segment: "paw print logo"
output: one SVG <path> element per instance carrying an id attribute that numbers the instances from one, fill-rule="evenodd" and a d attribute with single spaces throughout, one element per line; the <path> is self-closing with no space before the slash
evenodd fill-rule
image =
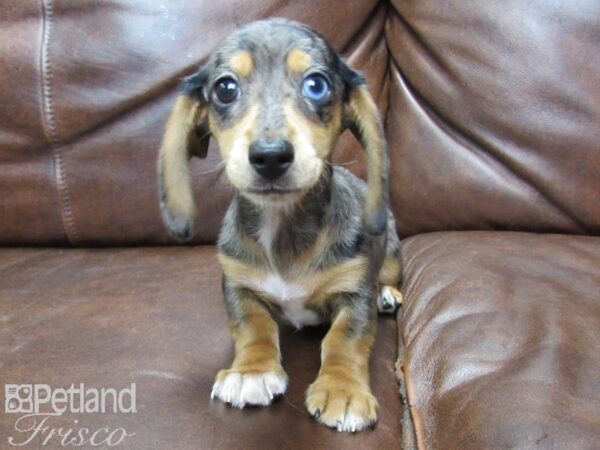
<path id="1" fill-rule="evenodd" d="M 17 410 L 20 405 L 20 404 L 17 400 L 13 399 L 10 399 L 8 402 L 8 412 L 12 411 Z"/>
<path id="2" fill-rule="evenodd" d="M 10 413 L 32 413 L 33 409 L 32 392 L 33 392 L 32 385 L 25 385 L 7 384 L 5 387 L 5 412 Z"/>

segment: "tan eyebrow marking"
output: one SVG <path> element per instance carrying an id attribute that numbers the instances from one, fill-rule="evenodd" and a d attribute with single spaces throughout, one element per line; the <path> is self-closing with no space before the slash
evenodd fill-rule
<path id="1" fill-rule="evenodd" d="M 294 72 L 301 73 L 305 71 L 310 66 L 311 60 L 311 56 L 307 53 L 299 49 L 292 49 L 288 54 L 286 59 L 286 63 L 289 69 Z"/>
<path id="2" fill-rule="evenodd" d="M 253 68 L 253 61 L 252 57 L 248 51 L 242 50 L 233 55 L 229 62 L 230 67 L 240 76 L 244 78 L 248 76 L 251 72 Z"/>

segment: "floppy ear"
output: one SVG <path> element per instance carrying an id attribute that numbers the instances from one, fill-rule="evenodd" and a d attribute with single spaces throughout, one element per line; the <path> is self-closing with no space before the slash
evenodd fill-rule
<path id="1" fill-rule="evenodd" d="M 206 157 L 209 137 L 206 104 L 202 91 L 207 78 L 207 71 L 203 69 L 183 81 L 180 94 L 176 100 L 167 122 L 159 154 L 158 165 L 158 175 L 161 213 L 168 230 L 174 236 L 180 239 L 186 239 L 191 236 L 194 228 L 197 211 L 194 199 L 189 168 L 189 160 L 190 156 Z"/>
<path id="2" fill-rule="evenodd" d="M 340 59 L 342 77 L 345 87 L 344 106 L 344 125 L 351 130 L 367 153 L 368 165 L 367 180 L 368 188 L 364 206 L 363 219 L 367 231 L 371 234 L 378 235 L 387 229 L 388 213 L 388 160 L 387 145 L 377 107 L 367 88 L 365 79 L 362 75 L 352 69 Z"/>

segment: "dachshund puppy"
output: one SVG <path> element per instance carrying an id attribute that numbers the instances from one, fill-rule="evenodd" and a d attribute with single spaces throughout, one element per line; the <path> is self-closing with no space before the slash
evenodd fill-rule
<path id="1" fill-rule="evenodd" d="M 199 71 L 185 79 L 167 124 L 159 157 L 160 202 L 164 220 L 171 233 L 183 240 L 191 235 L 197 215 L 187 162 L 192 155 L 205 157 L 209 135 L 216 139 L 228 179 L 237 192 L 224 219 L 218 242 L 220 262 L 224 271 L 223 292 L 236 354 L 231 367 L 218 372 L 211 396 L 240 408 L 249 405 L 268 405 L 286 390 L 288 379 L 281 362 L 278 331 L 279 324 L 290 324 L 295 327 L 332 323 L 322 343 L 320 374 L 306 392 L 306 408 L 317 421 L 341 431 L 360 431 L 376 423 L 378 404 L 369 387 L 369 357 L 374 341 L 377 310 L 393 312 L 401 301 L 401 295 L 395 288 L 401 277 L 400 250 L 394 220 L 388 209 L 388 164 L 386 144 L 380 119 L 363 77 L 348 66 L 321 36 L 303 24 L 281 19 L 272 19 L 248 24 L 223 41 Z M 358 137 L 368 156 L 368 185 L 329 160 L 339 134 L 348 128 Z"/>

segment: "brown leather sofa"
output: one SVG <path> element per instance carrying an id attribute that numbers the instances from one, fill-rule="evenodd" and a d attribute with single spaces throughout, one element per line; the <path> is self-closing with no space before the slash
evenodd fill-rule
<path id="1" fill-rule="evenodd" d="M 23 448 L 61 448 L 60 436 L 48 436 L 50 429 L 104 431 L 124 428 L 129 434 L 116 448 L 144 449 L 341 448 L 501 449 L 506 448 L 592 449 L 600 446 L 600 112 L 599 2 L 418 0 L 289 2 L 265 0 L 242 2 L 123 0 L 20 0 L 0 3 L 0 314 L 0 384 L 46 384 L 56 388 L 78 385 L 119 388 L 136 385 L 136 413 L 68 413 L 48 418 L 46 434 L 16 430 L 19 413 L 0 411 L 0 448 L 31 439 Z M 202 218 L 193 245 L 179 246 L 165 234 L 158 208 L 155 165 L 162 129 L 179 80 L 200 65 L 220 39 L 244 22 L 270 16 L 290 17 L 315 27 L 365 73 L 384 117 L 391 155 L 391 198 L 403 244 L 405 306 L 398 318 L 381 316 L 372 364 L 372 384 L 381 407 L 378 428 L 357 435 L 341 434 L 311 422 L 303 407 L 303 393 L 318 371 L 320 328 L 282 334 L 283 360 L 291 380 L 289 393 L 270 408 L 236 411 L 208 398 L 215 373 L 229 363 L 233 354 L 220 293 L 221 277 L 213 245 L 231 191 L 217 170 L 218 152 L 211 148 L 207 160 L 191 162 Z M 364 156 L 350 134 L 343 136 L 334 160 L 364 176 Z"/>

